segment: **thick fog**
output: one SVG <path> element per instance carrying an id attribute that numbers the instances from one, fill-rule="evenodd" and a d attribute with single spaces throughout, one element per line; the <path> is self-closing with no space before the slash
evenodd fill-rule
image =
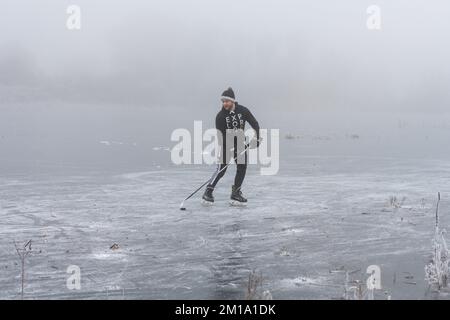
<path id="1" fill-rule="evenodd" d="M 226 87 L 233 86 L 240 102 L 251 108 L 265 128 L 282 128 L 284 132 L 326 134 L 337 130 L 345 134 L 358 133 L 362 138 L 405 127 L 425 139 L 430 128 L 445 128 L 435 135 L 443 140 L 450 125 L 446 113 L 450 100 L 449 32 L 450 28 L 450 6 L 447 1 L 362 1 L 358 0 L 334 1 L 209 1 L 205 0 L 179 1 L 154 0 L 150 1 L 86 1 L 17 0 L 1 2 L 0 7 L 0 130 L 3 159 L 15 164 L 18 159 L 36 159 L 40 157 L 77 161 L 82 156 L 91 164 L 98 148 L 99 141 L 112 140 L 143 146 L 140 154 L 134 150 L 123 162 L 141 157 L 143 162 L 150 161 L 143 154 L 156 144 L 170 146 L 170 131 L 180 127 L 192 128 L 193 120 L 203 120 L 206 126 L 213 126 L 215 113 L 220 109 L 219 96 Z M 67 30 L 68 5 L 78 5 L 81 10 L 81 30 Z M 373 4 L 380 8 L 381 30 L 369 30 L 367 26 L 367 8 Z M 423 140 L 423 148 L 431 143 Z"/>
<path id="2" fill-rule="evenodd" d="M 0 78 L 3 100 L 24 98 L 39 99 L 55 98 L 70 101 L 113 103 L 133 103 L 149 106 L 197 105 L 211 103 L 225 86 L 233 85 L 243 98 L 259 105 L 296 109 L 309 108 L 315 109 L 348 107 L 367 108 L 444 109 L 449 100 L 450 67 L 448 63 L 450 48 L 447 40 L 450 28 L 450 5 L 445 1 L 377 1 L 381 11 L 381 30 L 369 30 L 365 24 L 369 16 L 365 10 L 374 2 L 368 1 L 157 1 L 58 1 L 19 1 L 2 1 L 0 25 L 1 35 Z M 76 3 L 81 9 L 81 30 L 70 31 L 66 28 L 67 6 Z"/>

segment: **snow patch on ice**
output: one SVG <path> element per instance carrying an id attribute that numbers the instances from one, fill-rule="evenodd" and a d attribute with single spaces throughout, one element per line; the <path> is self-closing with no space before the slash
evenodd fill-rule
<path id="1" fill-rule="evenodd" d="M 157 151 L 170 151 L 172 150 L 168 147 L 164 146 L 160 146 L 156 147 L 153 147 L 152 150 Z"/>
<path id="2" fill-rule="evenodd" d="M 304 285 L 314 285 L 323 284 L 326 280 L 326 279 L 322 277 L 314 278 L 304 277 L 300 276 L 296 278 L 286 278 L 279 281 L 279 285 L 283 288 L 292 288 Z"/>
<path id="3" fill-rule="evenodd" d="M 127 255 L 119 252 L 103 252 L 101 253 L 93 253 L 92 256 L 93 258 L 101 260 L 116 259 L 127 260 Z"/>
<path id="4" fill-rule="evenodd" d="M 114 141 L 102 140 L 104 141 L 99 141 L 99 143 L 107 146 L 116 145 L 125 145 L 129 143 L 125 143 L 120 141 Z M 130 145 L 135 146 L 137 146 L 137 143 L 135 142 L 131 143 L 130 144 Z"/>
<path id="5" fill-rule="evenodd" d="M 284 227 L 286 228 L 282 228 L 282 232 L 286 233 L 290 233 L 294 234 L 306 232 L 305 231 L 304 229 L 296 228 Z"/>

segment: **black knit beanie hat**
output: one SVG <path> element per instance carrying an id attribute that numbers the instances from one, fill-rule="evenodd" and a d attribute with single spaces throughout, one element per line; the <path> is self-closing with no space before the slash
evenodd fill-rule
<path id="1" fill-rule="evenodd" d="M 230 87 L 222 93 L 221 100 L 229 100 L 236 103 L 235 96 L 233 89 Z"/>

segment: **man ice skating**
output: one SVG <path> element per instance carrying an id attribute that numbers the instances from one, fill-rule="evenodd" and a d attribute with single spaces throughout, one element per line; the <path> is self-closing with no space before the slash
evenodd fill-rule
<path id="1" fill-rule="evenodd" d="M 242 184 L 245 177 L 247 166 L 247 151 L 240 155 L 238 151 L 245 150 L 245 140 L 241 139 L 233 138 L 234 144 L 228 148 L 234 147 L 233 153 L 227 152 L 227 135 L 232 134 L 233 131 L 245 129 L 245 124 L 247 121 L 256 132 L 256 148 L 260 144 L 259 125 L 257 121 L 250 111 L 245 107 L 237 103 L 235 99 L 235 95 L 231 87 L 223 92 L 221 97 L 222 103 L 222 108 L 216 116 L 216 128 L 219 132 L 220 156 L 218 167 L 216 171 L 210 180 L 203 195 L 203 199 L 206 204 L 211 204 L 214 202 L 213 191 L 217 183 L 223 176 L 227 170 L 226 166 L 233 157 L 237 167 L 234 183 L 231 194 L 231 204 L 236 205 L 246 205 L 247 199 L 243 197 L 241 189 Z"/>

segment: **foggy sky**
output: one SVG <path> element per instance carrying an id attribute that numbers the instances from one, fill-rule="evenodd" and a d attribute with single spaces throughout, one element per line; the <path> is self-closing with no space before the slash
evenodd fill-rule
<path id="1" fill-rule="evenodd" d="M 449 87 L 450 77 L 449 56 L 450 4 L 446 1 L 412 1 L 408 0 L 372 1 L 351 0 L 339 1 L 236 1 L 187 0 L 115 1 L 107 0 L 41 1 L 7 0 L 0 3 L 0 105 L 8 102 L 56 100 L 60 101 L 154 107 L 189 106 L 195 108 L 218 103 L 218 97 L 227 86 L 234 86 L 239 101 L 267 108 L 273 107 L 288 110 L 400 110 L 443 111 L 450 101 Z M 373 3 L 381 7 L 382 31 L 369 31 L 366 26 L 367 7 Z M 66 30 L 67 5 L 78 4 L 82 11 L 80 32 Z"/>

